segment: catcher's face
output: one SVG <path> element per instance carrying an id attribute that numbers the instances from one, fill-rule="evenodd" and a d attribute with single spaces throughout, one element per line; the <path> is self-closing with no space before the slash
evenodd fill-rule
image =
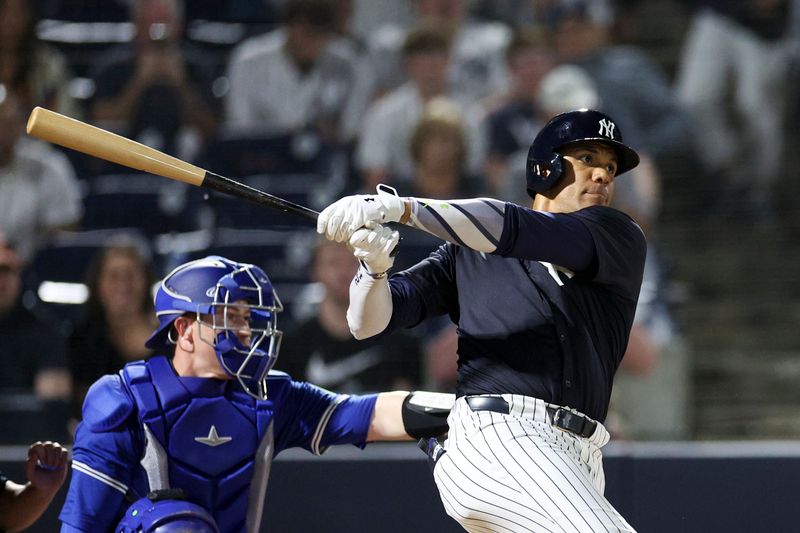
<path id="1" fill-rule="evenodd" d="M 564 160 L 564 175 L 554 188 L 542 194 L 537 194 L 537 201 L 541 197 L 540 202 L 535 202 L 534 208 L 554 212 L 571 212 L 595 205 L 609 206 L 613 196 L 615 175 L 617 170 L 618 158 L 616 151 L 602 142 L 587 141 L 573 144 L 563 149 L 562 153 Z"/>
<path id="2" fill-rule="evenodd" d="M 187 314 L 176 319 L 174 323 L 175 354 L 173 358 L 173 364 L 179 375 L 220 379 L 227 380 L 232 379 L 224 370 L 219 362 L 213 346 L 208 340 L 213 338 L 213 329 L 205 323 L 205 319 L 199 320 L 194 316 Z"/>
<path id="3" fill-rule="evenodd" d="M 234 305 L 222 306 L 218 306 L 215 311 L 215 319 L 213 323 L 217 329 L 222 329 L 230 331 L 235 335 L 243 346 L 249 346 L 251 341 L 252 332 L 251 325 L 251 312 L 247 301 L 239 301 Z"/>

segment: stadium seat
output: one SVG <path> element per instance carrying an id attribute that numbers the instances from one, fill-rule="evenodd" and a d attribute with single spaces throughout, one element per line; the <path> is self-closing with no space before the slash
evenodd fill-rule
<path id="1" fill-rule="evenodd" d="M 68 402 L 61 400 L 46 400 L 25 392 L 13 393 L 6 392 L 0 396 L 0 445 L 21 445 L 28 446 L 35 441 L 56 441 L 67 442 L 71 439 L 68 429 L 68 422 L 70 414 L 70 406 Z"/>
<path id="2" fill-rule="evenodd" d="M 129 20 L 129 11 L 128 2 L 121 0 L 36 0 L 39 15 L 44 18 L 82 22 L 125 22 Z"/>
<path id="3" fill-rule="evenodd" d="M 87 180 L 87 190 L 84 197 L 84 214 L 81 227 L 85 230 L 124 228 L 134 228 L 150 236 L 169 231 L 188 231 L 199 227 L 201 214 L 196 212 L 186 213 L 188 185 L 145 173 L 102 175 Z"/>
<path id="4" fill-rule="evenodd" d="M 271 25 L 275 25 L 279 20 L 278 3 L 273 0 L 194 0 L 190 2 L 186 2 L 185 17 L 187 21 L 201 20 L 223 22 L 238 22 Z"/>
<path id="5" fill-rule="evenodd" d="M 107 51 L 110 46 L 131 41 L 135 31 L 134 25 L 129 21 L 127 7 L 123 4 L 105 0 L 94 5 L 79 6 L 74 4 L 92 4 L 96 2 L 71 2 L 63 0 L 42 11 L 42 17 L 36 29 L 38 39 L 57 49 L 65 55 L 71 74 L 84 78 L 89 77 L 98 60 Z M 104 10 L 100 5 L 106 6 Z"/>
<path id="6" fill-rule="evenodd" d="M 250 230 L 234 228 L 217 228 L 209 248 L 190 254 L 191 259 L 211 254 L 224 256 L 237 261 L 255 264 L 265 270 L 273 281 L 294 282 L 305 282 L 307 278 L 307 262 L 310 250 L 310 242 L 314 240 L 314 232 L 306 231 Z"/>
<path id="7" fill-rule="evenodd" d="M 249 135 L 230 133 L 224 133 L 208 141 L 201 159 L 201 166 L 217 173 L 233 178 L 264 173 L 316 173 L 327 174 L 333 149 L 323 144 L 319 136 L 311 132 L 303 132 L 291 135 Z"/>

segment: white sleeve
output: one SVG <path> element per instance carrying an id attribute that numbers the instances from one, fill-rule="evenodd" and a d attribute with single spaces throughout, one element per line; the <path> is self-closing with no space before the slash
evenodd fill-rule
<path id="1" fill-rule="evenodd" d="M 387 277 L 374 278 L 367 273 L 362 265 L 350 284 L 350 302 L 347 313 L 347 322 L 352 335 L 359 340 L 374 336 L 386 329 L 393 313 L 392 299 Z"/>

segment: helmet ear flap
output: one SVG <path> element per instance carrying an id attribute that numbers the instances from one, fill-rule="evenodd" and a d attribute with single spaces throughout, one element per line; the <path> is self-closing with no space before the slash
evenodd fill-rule
<path id="1" fill-rule="evenodd" d="M 563 157 L 557 153 L 552 153 L 552 157 L 547 161 L 536 158 L 533 153 L 533 145 L 529 152 L 526 170 L 527 192 L 533 198 L 538 193 L 544 192 L 554 186 L 556 182 L 560 179 L 563 173 L 564 163 Z"/>

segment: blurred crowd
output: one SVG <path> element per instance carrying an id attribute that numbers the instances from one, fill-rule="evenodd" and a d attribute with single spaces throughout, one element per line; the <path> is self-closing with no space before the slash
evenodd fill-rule
<path id="1" fill-rule="evenodd" d="M 668 295 L 669 263 L 658 243 L 663 192 L 681 181 L 716 183 L 713 195 L 695 200 L 708 216 L 736 215 L 762 223 L 775 215 L 787 123 L 797 111 L 799 11 L 797 0 L 664 1 L 675 20 L 663 20 L 679 52 L 665 59 L 650 52 L 646 30 L 659 24 L 633 15 L 647 12 L 648 0 L 241 0 L 0 0 L 0 287 L 0 418 L 9 421 L 0 433 L 7 442 L 68 438 L 89 384 L 127 363 L 150 355 L 142 344 L 157 323 L 151 301 L 153 282 L 186 259 L 219 252 L 233 259 L 257 263 L 270 275 L 286 308 L 278 323 L 285 334 L 278 370 L 344 393 L 396 388 L 452 391 L 455 379 L 456 335 L 449 321 L 382 339 L 358 342 L 350 336 L 345 319 L 349 284 L 358 264 L 345 247 L 316 239 L 303 220 L 40 143 L 24 135 L 25 118 L 37 105 L 86 121 L 316 210 L 339 196 L 389 183 L 403 195 L 436 198 L 491 197 L 529 205 L 524 186 L 527 151 L 535 133 L 556 113 L 588 106 L 614 116 L 628 143 L 642 155 L 642 166 L 617 181 L 615 205 L 636 219 L 648 235 L 650 250 L 635 323 L 608 426 L 618 438 L 688 438 L 686 349 L 672 317 Z M 396 266 L 410 266 L 440 244 L 411 230 L 405 234 Z M 41 428 L 62 428 L 40 436 Z"/>

